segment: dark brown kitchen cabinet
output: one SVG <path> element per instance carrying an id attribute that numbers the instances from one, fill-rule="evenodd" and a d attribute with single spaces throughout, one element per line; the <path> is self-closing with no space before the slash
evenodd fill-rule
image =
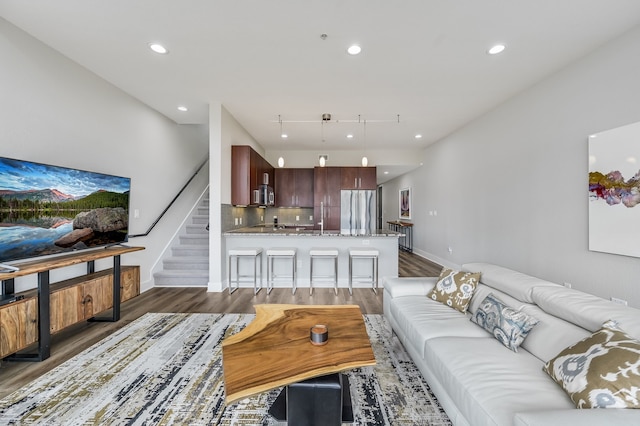
<path id="1" fill-rule="evenodd" d="M 254 198 L 254 191 L 258 189 L 260 185 L 267 181 L 269 186 L 273 186 L 274 169 L 264 158 L 249 146 L 243 145 L 234 145 L 232 148 L 231 163 L 232 161 L 231 174 L 231 201 L 232 205 L 240 206 L 255 205 L 259 204 Z"/>
<path id="2" fill-rule="evenodd" d="M 319 221 L 323 220 L 325 230 L 336 230 L 340 228 L 340 205 L 341 201 L 340 197 L 341 185 L 341 167 L 316 167 L 314 170 L 314 221 L 316 224 L 315 228 L 320 229 Z M 321 216 L 321 203 L 324 211 L 324 216 Z"/>
<path id="3" fill-rule="evenodd" d="M 351 190 L 354 189 L 376 189 L 377 185 L 376 171 L 376 167 L 343 167 L 341 170 L 341 189 Z"/>
<path id="4" fill-rule="evenodd" d="M 276 207 L 313 207 L 314 199 L 313 195 L 314 191 L 314 169 L 288 168 L 279 168 L 275 170 L 275 185 Z"/>

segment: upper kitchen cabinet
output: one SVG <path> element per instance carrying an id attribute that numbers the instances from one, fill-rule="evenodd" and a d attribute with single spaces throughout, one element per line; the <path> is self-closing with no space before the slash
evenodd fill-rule
<path id="1" fill-rule="evenodd" d="M 272 185 L 274 174 L 274 168 L 259 154 L 249 146 L 243 145 L 232 145 L 231 190 L 231 204 L 237 206 L 258 205 L 260 202 L 259 198 L 254 197 L 254 191 L 258 193 L 261 184 Z"/>
<path id="2" fill-rule="evenodd" d="M 341 167 L 314 167 L 314 217 L 316 225 L 316 229 L 320 229 L 319 222 L 322 221 L 325 230 L 335 230 L 340 229 L 341 181 Z"/>
<path id="3" fill-rule="evenodd" d="M 367 190 L 376 189 L 377 185 L 376 167 L 343 167 L 341 170 L 341 189 L 351 190 L 354 189 L 365 189 Z"/>
<path id="4" fill-rule="evenodd" d="M 314 206 L 320 206 L 322 202 L 324 206 L 335 206 L 339 207 L 341 202 L 340 196 L 341 184 L 341 167 L 314 167 Z"/>
<path id="5" fill-rule="evenodd" d="M 298 207 L 311 208 L 314 204 L 314 169 L 288 168 L 279 168 L 275 170 L 275 185 L 276 207 Z"/>

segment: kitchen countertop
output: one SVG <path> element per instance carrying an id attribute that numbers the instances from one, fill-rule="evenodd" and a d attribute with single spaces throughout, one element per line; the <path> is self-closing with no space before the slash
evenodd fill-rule
<path id="1" fill-rule="evenodd" d="M 342 237 L 397 237 L 403 235 L 402 233 L 384 229 L 377 229 L 371 233 L 363 234 L 356 234 L 342 233 L 338 230 L 325 230 L 322 234 L 320 230 L 304 229 L 304 225 L 300 226 L 282 227 L 275 228 L 271 225 L 257 225 L 252 227 L 245 227 L 223 232 L 222 236 L 303 236 Z"/>

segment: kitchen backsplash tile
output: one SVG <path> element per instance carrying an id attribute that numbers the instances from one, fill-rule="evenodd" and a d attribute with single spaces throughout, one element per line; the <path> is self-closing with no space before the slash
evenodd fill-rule
<path id="1" fill-rule="evenodd" d="M 244 227 L 248 227 L 265 223 L 269 224 L 273 223 L 274 216 L 278 216 L 278 224 L 314 225 L 313 215 L 314 211 L 313 208 L 281 208 L 269 207 L 265 208 L 251 207 L 237 207 L 227 204 L 222 204 L 222 232 Z"/>

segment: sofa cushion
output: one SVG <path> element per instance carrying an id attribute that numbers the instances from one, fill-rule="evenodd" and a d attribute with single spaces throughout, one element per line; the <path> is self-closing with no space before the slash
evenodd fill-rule
<path id="1" fill-rule="evenodd" d="M 603 323 L 611 319 L 616 320 L 621 328 L 632 337 L 640 340 L 640 310 L 617 304 L 595 296 L 561 286 L 556 288 L 548 287 L 538 287 L 533 289 L 532 295 L 535 303 L 548 313 L 577 325 L 592 332 L 598 330 Z"/>
<path id="2" fill-rule="evenodd" d="M 561 409 L 574 409 L 572 402 L 567 396 L 542 370 L 543 363 L 537 358 L 525 351 L 513 352 L 505 349 L 499 342 L 492 338 L 482 339 L 472 339 L 457 337 L 443 337 L 428 340 L 425 349 L 425 363 L 429 364 L 430 370 L 454 401 L 465 419 L 469 420 L 473 426 L 498 425 L 512 425 L 515 413 L 529 411 Z"/>
<path id="3" fill-rule="evenodd" d="M 515 309 L 520 310 L 523 306 L 528 304 L 520 301 L 512 297 L 507 294 L 481 283 L 476 288 L 468 308 L 468 312 L 474 314 L 480 306 L 483 301 L 488 295 L 492 293 L 509 306 Z"/>
<path id="4" fill-rule="evenodd" d="M 567 393 L 578 408 L 640 408 L 640 341 L 635 340 L 619 329 L 614 321 L 608 321 L 603 324 L 602 328 L 583 340 L 567 348 L 544 365 L 544 369 Z"/>
<path id="5" fill-rule="evenodd" d="M 383 277 L 383 286 L 392 298 L 404 296 L 411 296 L 415 295 L 426 296 L 429 292 L 434 287 L 438 277 Z"/>
<path id="6" fill-rule="evenodd" d="M 533 303 L 532 292 L 533 288 L 542 286 L 553 287 L 562 287 L 557 284 L 534 277 L 506 268 L 496 265 L 478 262 L 476 263 L 469 263 L 462 265 L 463 270 L 468 271 L 476 271 L 481 273 L 481 282 L 491 287 L 499 290 L 523 302 Z"/>
<path id="7" fill-rule="evenodd" d="M 551 315 L 534 305 L 525 304 L 521 309 L 524 312 L 537 318 L 539 322 L 529 334 L 525 341 L 520 346 L 530 352 L 542 361 L 545 362 L 556 356 L 558 353 L 567 347 L 589 336 L 591 333 L 583 328 L 564 320 Z"/>
<path id="8" fill-rule="evenodd" d="M 464 313 L 467 309 L 480 278 L 480 273 L 463 272 L 454 270 L 447 268 L 443 268 L 437 281 L 435 286 L 427 296 L 434 301 L 438 301 L 452 308 Z"/>
<path id="9" fill-rule="evenodd" d="M 584 426 L 636 426 L 640 425 L 640 414 L 639 410 L 579 410 L 574 409 L 570 410 L 552 410 L 525 412 L 516 413 L 514 420 L 514 426 L 571 426 L 575 425 Z"/>
<path id="10" fill-rule="evenodd" d="M 521 311 L 512 308 L 507 305 L 492 293 L 485 297 L 480 307 L 471 317 L 471 321 L 477 324 L 490 333 L 502 344 L 513 351 L 517 352 L 517 349 L 533 328 L 539 321 L 535 318 Z"/>
<path id="11" fill-rule="evenodd" d="M 484 330 L 470 323 L 468 316 L 439 303 L 423 297 L 401 297 L 393 299 L 393 304 L 389 305 L 390 312 L 398 326 L 397 334 L 404 335 L 403 343 L 413 346 L 420 356 L 424 356 L 424 347 L 427 340 L 435 337 L 452 336 L 474 337 L 491 339 Z"/>

